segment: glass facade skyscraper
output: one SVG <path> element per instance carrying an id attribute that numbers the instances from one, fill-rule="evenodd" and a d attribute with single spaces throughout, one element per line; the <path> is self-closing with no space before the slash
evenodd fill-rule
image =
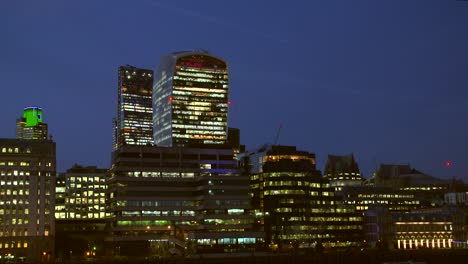
<path id="1" fill-rule="evenodd" d="M 225 144 L 227 139 L 228 92 L 229 88 L 228 65 L 224 60 L 211 55 L 205 51 L 186 51 L 171 53 L 162 57 L 156 73 L 156 80 L 153 90 L 153 122 L 154 144 L 161 146 L 195 147 L 219 145 Z"/>
<path id="2" fill-rule="evenodd" d="M 119 67 L 118 80 L 118 113 L 115 125 L 114 149 L 123 145 L 153 145 L 152 119 L 152 96 L 153 74 L 153 70 L 141 69 L 128 65 Z"/>

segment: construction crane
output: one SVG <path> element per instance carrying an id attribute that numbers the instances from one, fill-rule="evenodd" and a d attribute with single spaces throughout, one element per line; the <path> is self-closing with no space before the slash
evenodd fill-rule
<path id="1" fill-rule="evenodd" d="M 282 124 L 279 124 L 279 125 L 276 135 L 275 139 L 273 143 L 273 145 L 277 145 L 279 140 L 280 133 L 282 128 Z"/>

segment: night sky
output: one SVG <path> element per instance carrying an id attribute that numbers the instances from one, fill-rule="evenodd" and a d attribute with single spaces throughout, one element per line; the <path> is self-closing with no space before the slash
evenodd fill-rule
<path id="1" fill-rule="evenodd" d="M 408 164 L 431 175 L 447 178 L 468 178 L 468 2 L 452 0 L 286 1 L 213 1 L 126 0 L 100 1 L 48 1 L 2 0 L 0 4 L 0 72 L 1 85 L 0 108 L 0 137 L 15 138 L 15 120 L 22 115 L 23 107 L 33 105 L 43 107 L 45 120 L 57 146 L 58 171 L 62 172 L 74 164 L 109 166 L 112 140 L 112 119 L 117 113 L 117 67 L 127 64 L 156 70 L 161 55 L 178 50 L 204 49 L 228 61 L 230 69 L 230 101 L 229 126 L 240 128 L 242 141 L 250 149 L 274 142 L 278 127 L 282 126 L 278 143 L 317 153 L 318 169 L 323 170 L 327 155 L 354 153 L 366 178 L 381 163 Z M 448 160 L 454 163 L 449 169 L 443 164 Z"/>

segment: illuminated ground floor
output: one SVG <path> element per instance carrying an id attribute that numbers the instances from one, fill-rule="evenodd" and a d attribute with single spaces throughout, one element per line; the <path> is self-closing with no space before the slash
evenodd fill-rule
<path id="1" fill-rule="evenodd" d="M 0 257 L 1 261 L 6 261 L 10 260 L 15 262 L 18 261 L 39 261 L 46 262 L 54 260 L 54 238 L 49 236 L 45 237 L 33 236 L 11 236 L 9 237 L 0 237 Z"/>

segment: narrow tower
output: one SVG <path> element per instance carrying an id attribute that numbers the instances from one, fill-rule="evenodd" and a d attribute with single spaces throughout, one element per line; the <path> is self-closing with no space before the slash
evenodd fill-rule
<path id="1" fill-rule="evenodd" d="M 118 109 L 117 118 L 114 127 L 114 149 L 124 145 L 153 145 L 152 116 L 152 97 L 153 71 L 151 70 L 137 68 L 129 65 L 124 66 L 120 66 L 118 72 Z"/>

